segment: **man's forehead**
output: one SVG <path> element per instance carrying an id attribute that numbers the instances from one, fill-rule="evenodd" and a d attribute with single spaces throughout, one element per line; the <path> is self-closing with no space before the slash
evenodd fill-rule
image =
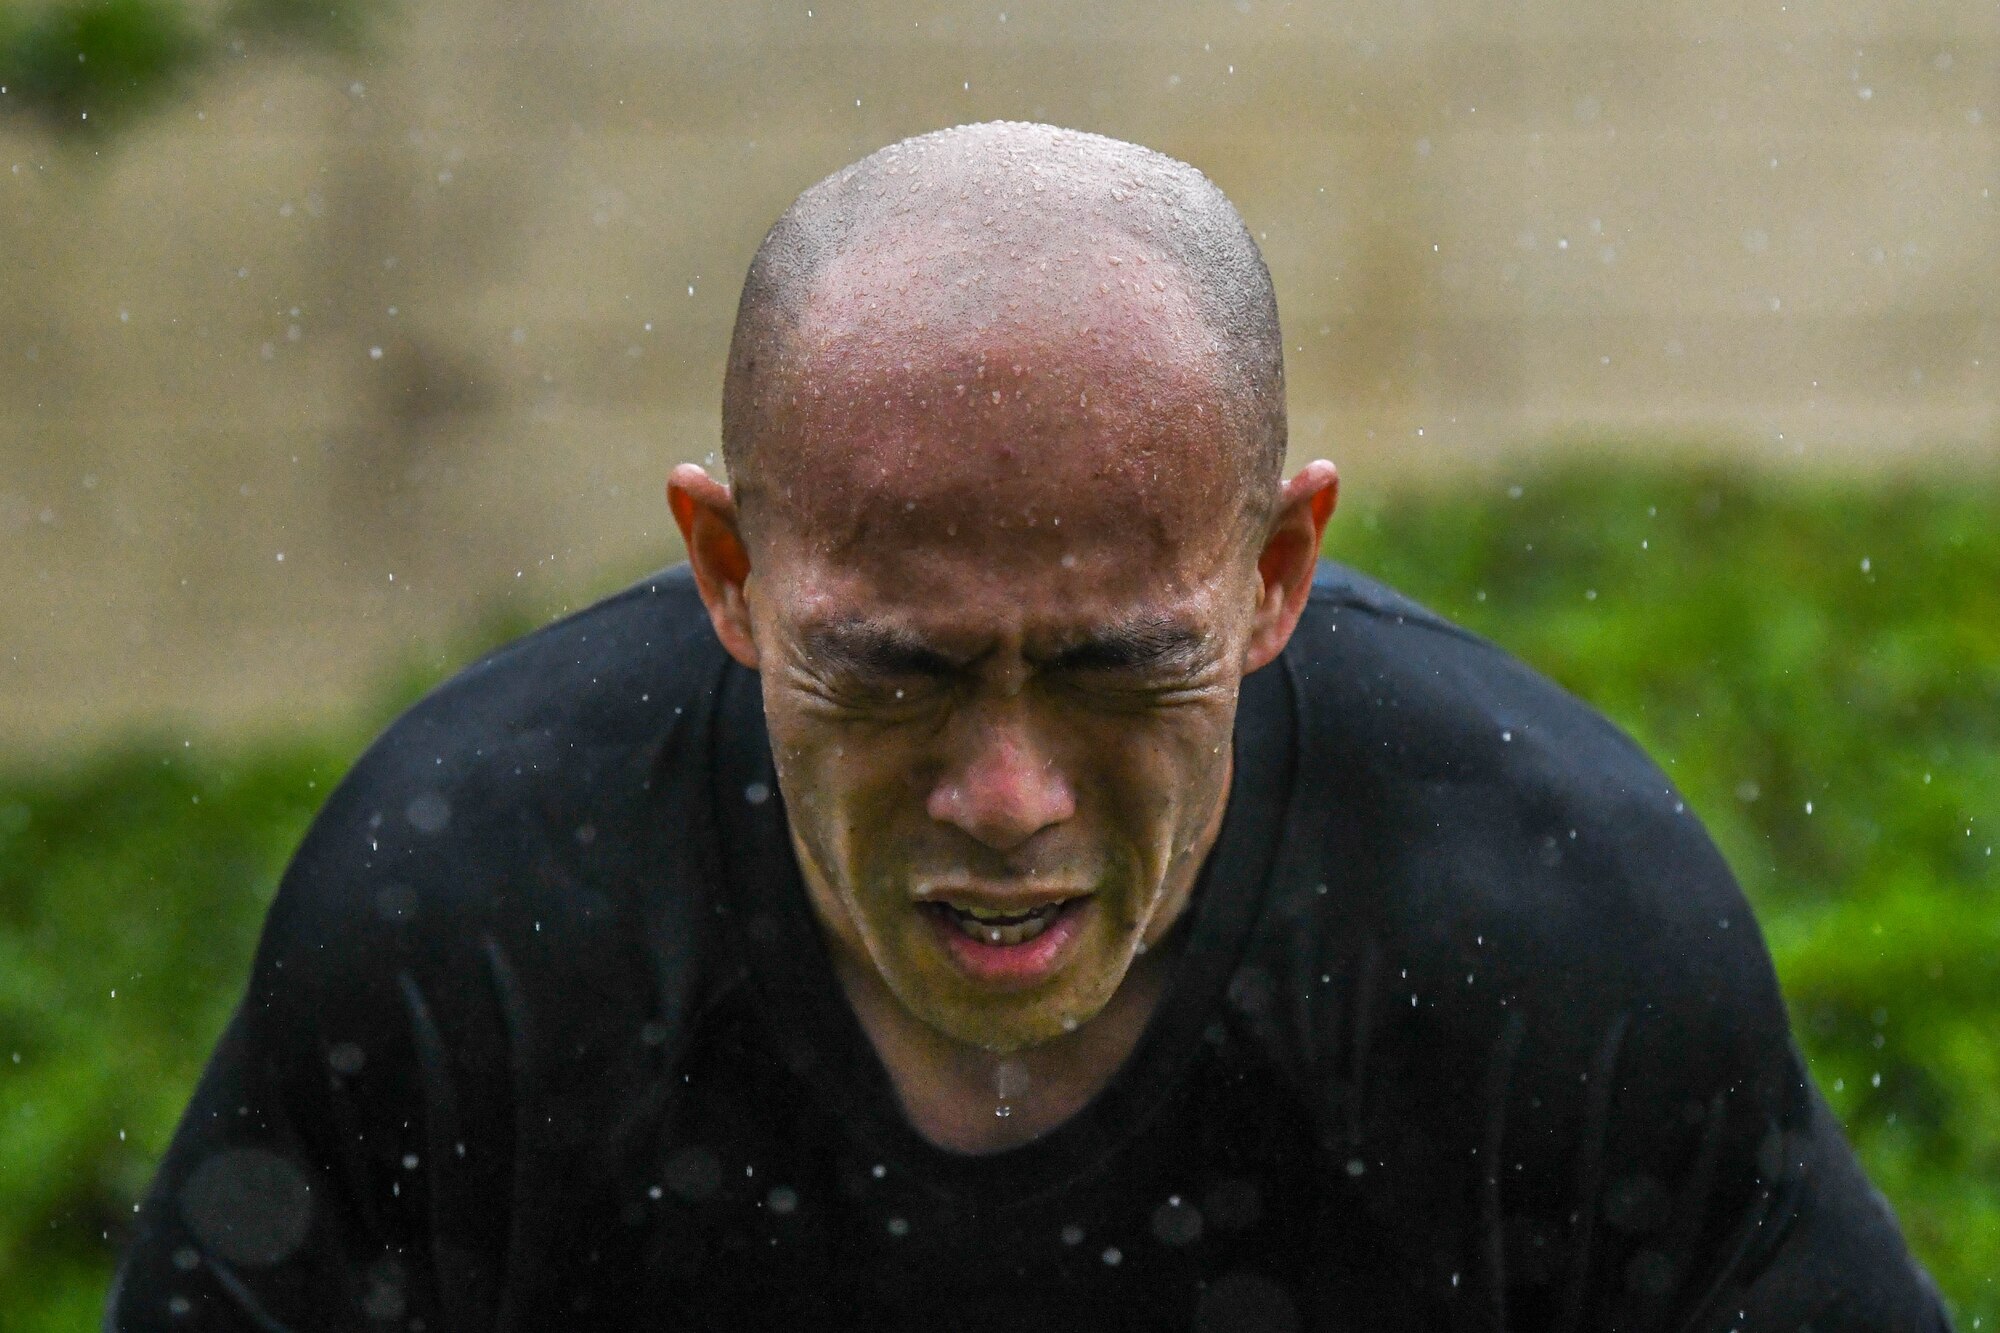
<path id="1" fill-rule="evenodd" d="M 798 332 L 780 410 L 768 425 L 763 467 L 790 512 L 834 539 L 876 540 L 889 527 L 933 527 L 970 540 L 975 526 L 1020 531 L 1042 524 L 1119 522 L 1134 541 L 1151 542 L 1174 527 L 1208 523 L 1239 500 L 1233 458 L 1245 431 L 1210 337 L 1178 293 L 1146 284 L 1092 310 L 1065 301 L 1022 300 L 983 320 L 918 298 L 899 308 L 891 298 L 849 295 L 842 307 L 807 322 Z"/>
<path id="2" fill-rule="evenodd" d="M 1019 469 L 1003 461 L 980 467 L 933 465 L 923 456 L 891 455 L 824 475 L 820 483 L 786 501 L 782 519 L 765 527 L 758 545 L 764 571 L 810 599 L 852 607 L 900 604 L 922 609 L 1023 606 L 1054 600 L 1081 608 L 1157 604 L 1201 585 L 1224 569 L 1241 533 L 1238 513 L 1227 486 L 1206 475 L 1129 458 L 1098 468 L 1066 455 L 1063 466 L 1039 466 L 1024 452 Z"/>

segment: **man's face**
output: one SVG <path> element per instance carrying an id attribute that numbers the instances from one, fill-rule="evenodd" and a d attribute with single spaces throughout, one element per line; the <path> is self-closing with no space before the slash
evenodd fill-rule
<path id="1" fill-rule="evenodd" d="M 1233 475 L 1225 463 L 1238 431 L 1204 350 L 1170 295 L 1153 288 L 1074 322 L 1025 318 L 948 336 L 919 337 L 853 310 L 828 310 L 805 335 L 810 377 L 795 377 L 773 424 L 789 460 L 767 478 L 745 588 L 780 784 L 813 906 L 848 963 L 870 969 L 912 1015 L 958 1041 L 1003 1051 L 1052 1038 L 1095 1016 L 1119 986 L 1137 951 L 1158 942 L 1191 889 L 1227 798 L 1236 697 L 1261 584 Z"/>

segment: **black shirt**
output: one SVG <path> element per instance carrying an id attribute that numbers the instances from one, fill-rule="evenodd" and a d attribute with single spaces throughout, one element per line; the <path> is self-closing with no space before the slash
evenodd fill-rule
<path id="1" fill-rule="evenodd" d="M 250 984 L 164 1159 L 112 1298 L 107 1328 L 139 1330 L 855 1328 L 1317 1330 L 1945 1330 L 1947 1318 L 1803 1069 L 1760 935 L 1728 869 L 1666 777 L 1608 722 L 1495 648 L 1350 571 L 1325 566 L 1290 646 L 1244 683 L 1228 812 L 1174 944 L 1172 978 L 1134 1053 L 1084 1111 L 1030 1144 L 981 1157 L 940 1150 L 915 1133 L 838 985 L 791 852 L 754 678 L 720 651 L 685 569 L 667 571 L 477 663 L 392 726 L 335 792 L 295 857 L 269 914 Z"/>

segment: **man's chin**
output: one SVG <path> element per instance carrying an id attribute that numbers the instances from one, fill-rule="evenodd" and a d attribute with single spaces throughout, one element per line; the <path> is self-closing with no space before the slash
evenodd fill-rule
<path id="1" fill-rule="evenodd" d="M 917 1015 L 920 1019 L 951 1040 L 997 1055 L 1007 1055 L 1042 1046 L 1068 1035 L 1094 1016 L 1094 1012 L 1087 1015 L 1070 1017 L 1066 1027 L 1063 1019 L 1039 1017 L 1025 1021 L 995 1022 L 990 1015 L 951 1014 L 947 1015 Z"/>
<path id="2" fill-rule="evenodd" d="M 905 1007 L 923 1024 L 956 1043 L 1003 1055 L 1044 1045 L 1069 1037 L 1101 1013 L 1116 988 L 1115 982 L 1103 994 L 1017 995 L 988 995 L 967 997 L 954 1003 L 939 1003 L 935 990 L 924 991 L 918 1004 L 905 1000 Z"/>

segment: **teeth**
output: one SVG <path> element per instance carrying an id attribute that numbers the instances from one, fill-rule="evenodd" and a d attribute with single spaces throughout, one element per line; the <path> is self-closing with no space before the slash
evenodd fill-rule
<path id="1" fill-rule="evenodd" d="M 983 921 L 1004 921 L 1022 914 L 973 906 L 967 907 L 956 907 L 952 910 L 961 912 Z"/>
<path id="2" fill-rule="evenodd" d="M 1010 946 L 1026 942 L 1043 933 L 1061 910 L 1062 904 L 1051 904 L 1023 913 L 1006 913 L 977 908 L 944 904 L 946 910 L 956 927 L 968 937 L 993 946 Z"/>

